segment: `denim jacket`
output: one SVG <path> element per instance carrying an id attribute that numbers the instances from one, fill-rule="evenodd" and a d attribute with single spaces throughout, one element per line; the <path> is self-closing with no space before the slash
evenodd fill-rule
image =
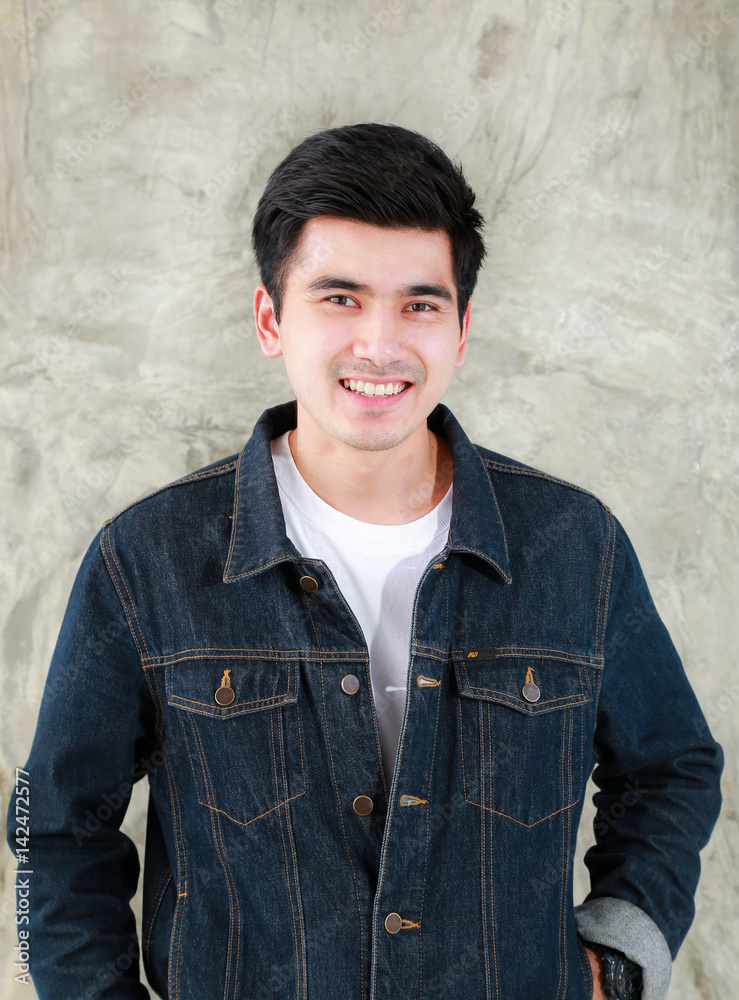
<path id="1" fill-rule="evenodd" d="M 265 410 L 244 449 L 141 498 L 104 523 L 81 562 L 54 651 L 30 759 L 29 964 L 39 998 L 146 998 L 139 980 L 139 944 L 150 986 L 169 1000 L 484 1000 L 591 1000 L 592 979 L 583 941 L 611 944 L 644 967 L 646 1000 L 665 995 L 672 961 L 692 922 L 700 858 L 719 812 L 722 757 L 653 603 L 630 541 L 608 508 L 590 493 L 472 443 L 447 407 L 439 403 L 427 421 L 453 448 L 453 514 L 446 544 L 423 571 L 414 597 L 406 701 L 392 786 L 386 788 L 365 641 L 359 625 L 323 561 L 302 557 L 286 535 L 268 441 L 296 425 L 295 401 Z M 119 830 L 136 779 L 149 782 L 142 927 L 137 930 L 130 904 L 140 867 L 134 843 Z M 596 844 L 584 856 L 593 887 L 582 905 L 573 906 L 573 860 L 586 783 L 594 767 Z M 17 848 L 14 800 L 10 804 L 8 839 Z"/>

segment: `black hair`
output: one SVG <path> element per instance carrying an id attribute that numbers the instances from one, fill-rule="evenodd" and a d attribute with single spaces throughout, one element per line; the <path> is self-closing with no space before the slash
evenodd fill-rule
<path id="1" fill-rule="evenodd" d="M 430 231 L 443 230 L 449 235 L 461 328 L 464 312 L 476 284 L 478 272 L 487 252 L 480 232 L 485 220 L 474 206 L 475 196 L 460 167 L 435 143 L 417 132 L 392 124 L 364 123 L 328 129 L 311 135 L 295 146 L 273 171 L 258 204 L 252 224 L 252 243 L 261 279 L 273 301 L 278 324 L 288 270 L 297 262 L 301 233 L 307 219 L 323 216 L 331 216 L 392 228 L 416 228 Z"/>

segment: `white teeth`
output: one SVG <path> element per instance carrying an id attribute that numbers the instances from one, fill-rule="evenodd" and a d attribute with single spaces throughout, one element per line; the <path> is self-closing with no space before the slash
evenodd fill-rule
<path id="1" fill-rule="evenodd" d="M 366 396 L 388 396 L 398 394 L 406 387 L 407 383 L 403 382 L 382 384 L 375 384 L 358 380 L 350 380 L 342 379 L 342 383 L 346 388 Z"/>

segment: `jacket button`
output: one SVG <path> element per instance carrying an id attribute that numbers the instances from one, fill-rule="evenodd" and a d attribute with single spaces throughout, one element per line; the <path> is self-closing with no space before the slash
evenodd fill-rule
<path id="1" fill-rule="evenodd" d="M 353 807 L 356 813 L 363 816 L 369 814 L 373 808 L 373 802 L 371 798 L 364 795 L 360 795 L 355 798 L 353 802 Z"/>
<path id="2" fill-rule="evenodd" d="M 391 912 L 386 917 L 384 923 L 385 929 L 391 934 L 397 934 L 401 928 L 402 923 L 402 919 L 399 914 L 395 912 Z"/>
<path id="3" fill-rule="evenodd" d="M 214 695 L 215 700 L 218 705 L 223 707 L 227 707 L 234 701 L 235 695 L 233 688 L 225 686 L 222 686 L 217 689 Z"/>
<path id="4" fill-rule="evenodd" d="M 318 583 L 316 579 L 309 575 L 305 575 L 300 578 L 300 585 L 304 591 L 312 593 L 318 590 Z"/>
<path id="5" fill-rule="evenodd" d="M 541 693 L 538 685 L 531 683 L 525 683 L 522 689 L 522 694 L 525 700 L 531 703 L 537 702 L 540 698 Z"/>
<path id="6" fill-rule="evenodd" d="M 350 695 L 356 694 L 359 689 L 360 684 L 358 678 L 352 674 L 347 674 L 342 678 L 341 685 L 343 691 Z"/>

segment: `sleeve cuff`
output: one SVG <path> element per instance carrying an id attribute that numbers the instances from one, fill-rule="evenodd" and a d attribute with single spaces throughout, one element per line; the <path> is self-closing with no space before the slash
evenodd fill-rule
<path id="1" fill-rule="evenodd" d="M 610 897 L 602 897 L 589 900 L 575 907 L 575 918 L 578 935 L 585 941 L 608 946 L 620 952 L 642 968 L 643 976 L 642 1000 L 663 1000 L 670 982 L 672 966 L 671 954 L 665 938 L 656 923 L 637 906 L 623 899 Z"/>

